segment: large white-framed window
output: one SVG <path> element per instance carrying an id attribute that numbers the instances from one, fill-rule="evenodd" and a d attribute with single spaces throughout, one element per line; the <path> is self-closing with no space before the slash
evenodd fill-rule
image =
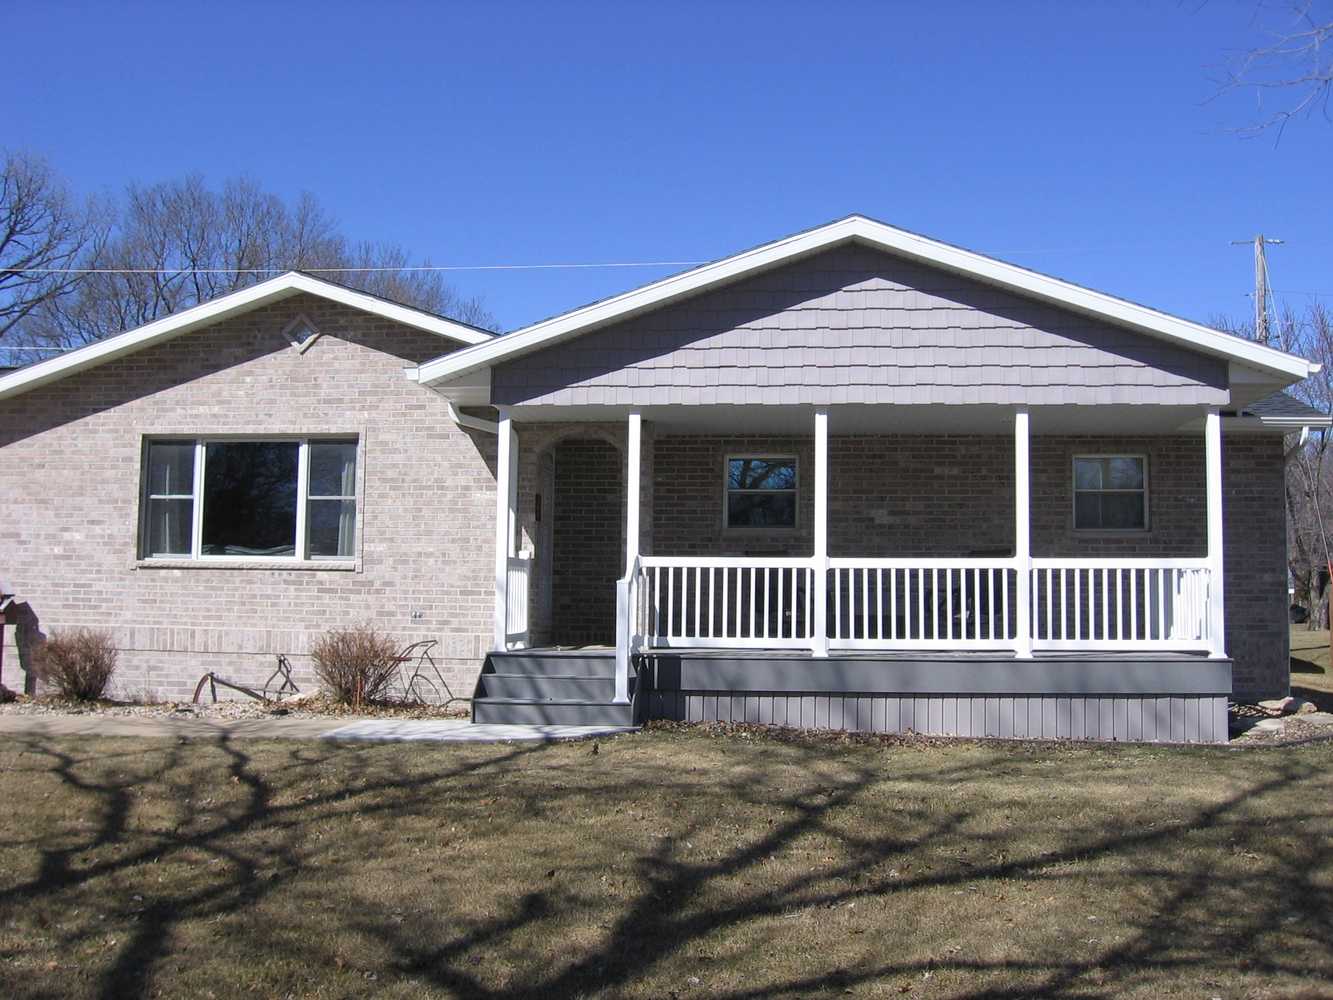
<path id="1" fill-rule="evenodd" d="M 1142 454 L 1114 454 L 1110 455 L 1074 455 L 1073 460 L 1073 523 L 1076 531 L 1146 531 L 1149 525 L 1148 457 Z"/>
<path id="2" fill-rule="evenodd" d="M 357 438 L 212 437 L 208 438 L 155 438 L 144 441 L 140 557 L 206 560 L 351 560 L 355 558 Z"/>
<path id="3" fill-rule="evenodd" d="M 729 455 L 725 457 L 723 527 L 734 529 L 793 528 L 797 526 L 798 508 L 798 458 L 793 455 Z"/>

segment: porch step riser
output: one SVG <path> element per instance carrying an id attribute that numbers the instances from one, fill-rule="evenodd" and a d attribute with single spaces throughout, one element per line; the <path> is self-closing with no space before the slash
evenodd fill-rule
<path id="1" fill-rule="evenodd" d="M 591 704 L 577 705 L 550 703 L 516 703 L 495 702 L 480 699 L 473 702 L 473 721 L 477 723 L 496 724 L 630 726 L 634 725 L 632 705 Z"/>
<path id="2" fill-rule="evenodd" d="M 508 652 L 488 654 L 484 668 L 486 673 L 538 676 L 575 676 L 589 678 L 615 678 L 615 655 L 564 654 Z"/>
<path id="3" fill-rule="evenodd" d="M 609 702 L 614 698 L 615 682 L 613 677 L 571 677 L 506 674 L 482 674 L 481 679 L 482 695 L 486 697 L 536 701 L 551 700 Z M 632 697 L 636 680 L 631 676 L 629 689 Z"/>

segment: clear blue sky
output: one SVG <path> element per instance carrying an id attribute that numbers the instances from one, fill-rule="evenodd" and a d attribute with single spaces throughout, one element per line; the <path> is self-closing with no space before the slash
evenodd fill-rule
<path id="1" fill-rule="evenodd" d="M 711 259 L 854 211 L 1190 317 L 1248 313 L 1253 262 L 1229 241 L 1263 231 L 1288 241 L 1269 255 L 1275 288 L 1333 294 L 1332 123 L 1299 121 L 1282 136 L 1245 140 L 1226 130 L 1253 120 L 1253 97 L 1239 95 L 1210 103 L 1218 64 L 1263 38 L 1256 2 L 1190 0 L 1134 3 L 713 3 L 606 4 L 10 4 L 1 12 L 9 96 L 0 108 L 0 145 L 43 152 L 79 189 L 96 190 L 202 170 L 213 181 L 244 172 L 282 194 L 313 191 L 353 237 L 396 241 L 437 263 L 477 264 Z M 676 270 L 461 273 L 454 280 L 463 292 L 481 293 L 506 330 Z"/>

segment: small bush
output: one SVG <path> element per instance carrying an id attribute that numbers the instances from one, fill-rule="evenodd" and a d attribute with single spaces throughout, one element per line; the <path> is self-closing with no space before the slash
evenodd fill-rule
<path id="1" fill-rule="evenodd" d="M 329 630 L 316 642 L 312 650 L 315 671 L 325 688 L 341 703 L 356 706 L 381 700 L 387 692 L 397 670 L 397 645 L 392 638 L 368 626 L 359 626 L 354 628 Z"/>
<path id="2" fill-rule="evenodd" d="M 88 629 L 74 629 L 51 635 L 35 652 L 36 675 L 44 682 L 52 686 L 65 698 L 82 701 L 90 701 L 102 698 L 117 664 L 118 652 L 108 632 Z"/>

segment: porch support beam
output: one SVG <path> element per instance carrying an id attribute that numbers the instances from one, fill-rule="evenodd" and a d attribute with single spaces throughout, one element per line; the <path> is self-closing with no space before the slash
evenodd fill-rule
<path id="1" fill-rule="evenodd" d="M 827 597 L 828 551 L 827 543 L 829 471 L 828 466 L 828 410 L 820 409 L 815 411 L 815 430 L 814 453 L 815 457 L 814 530 L 812 568 L 813 621 L 811 649 L 813 657 L 828 658 Z"/>
<path id="2" fill-rule="evenodd" d="M 1021 659 L 1032 658 L 1032 634 L 1030 514 L 1030 428 L 1029 413 L 1025 408 L 1015 411 L 1014 426 L 1015 456 L 1015 556 L 1016 586 L 1015 590 L 1016 612 L 1015 656 Z"/>
<path id="3" fill-rule="evenodd" d="M 495 602 L 493 648 L 500 652 L 507 648 L 508 571 L 509 559 L 515 554 L 514 523 L 517 489 L 517 444 L 509 409 L 499 406 L 496 470 L 495 571 Z"/>
<path id="4" fill-rule="evenodd" d="M 641 515 L 642 420 L 640 411 L 632 411 L 628 417 L 627 439 L 626 504 L 626 573 L 630 572 L 636 559 L 640 553 Z"/>
<path id="5" fill-rule="evenodd" d="M 1226 658 L 1224 600 L 1223 505 L 1221 417 L 1217 409 L 1209 409 L 1205 422 L 1207 550 L 1209 569 L 1208 604 L 1208 631 L 1210 657 L 1215 658 Z"/>

